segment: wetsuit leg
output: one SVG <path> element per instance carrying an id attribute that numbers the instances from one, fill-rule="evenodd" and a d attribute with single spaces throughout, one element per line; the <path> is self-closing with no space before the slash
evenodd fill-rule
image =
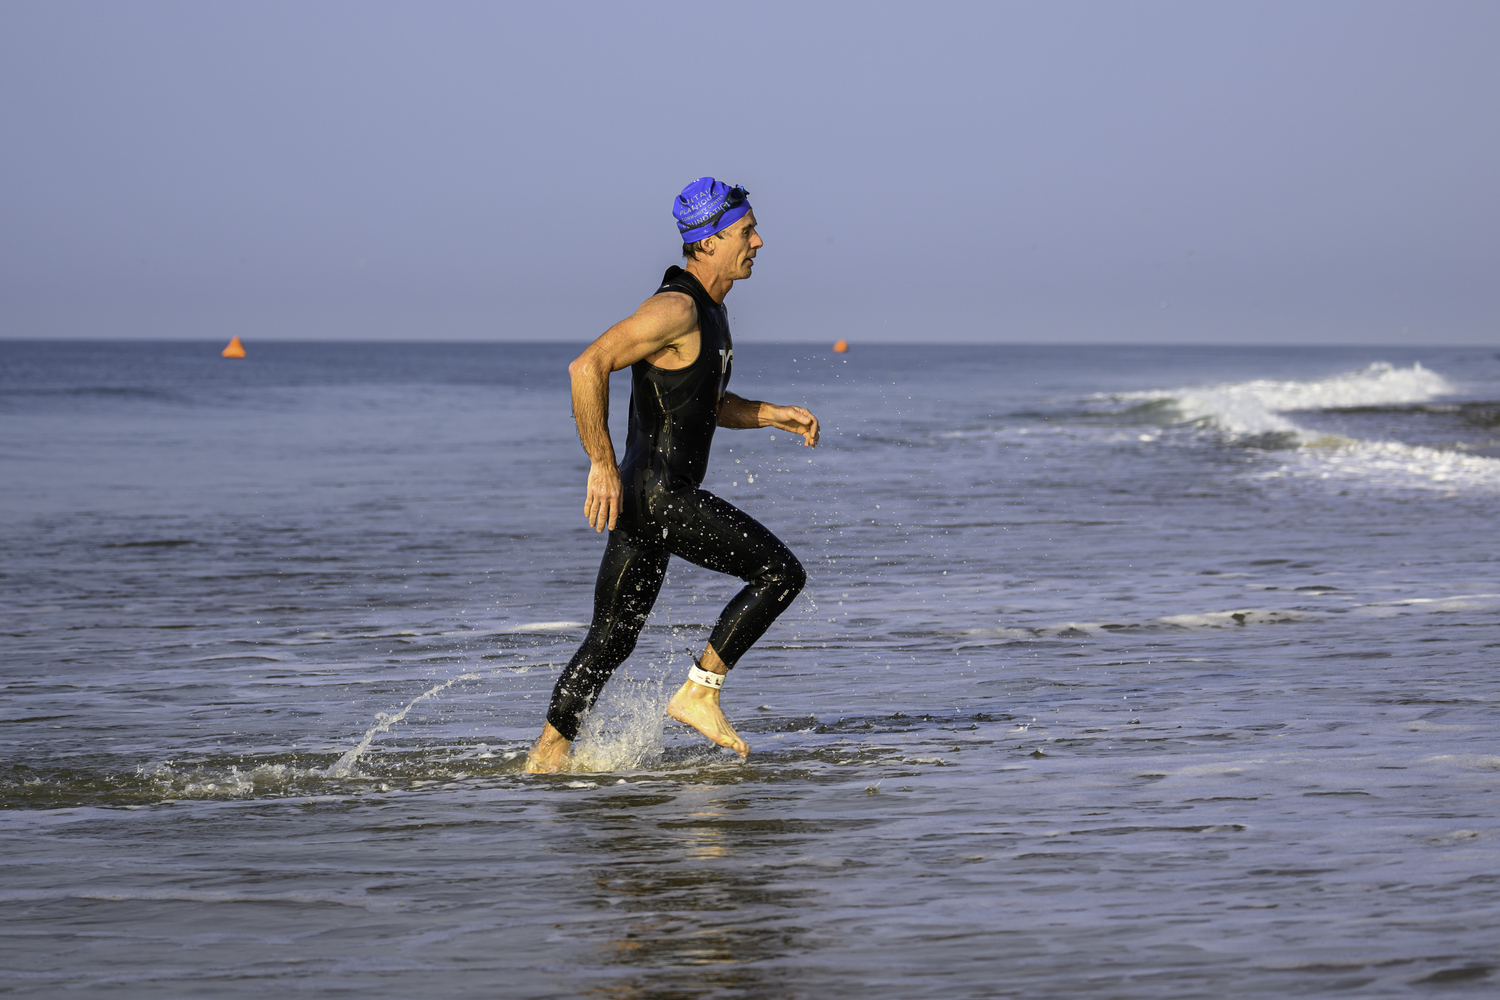
<path id="1" fill-rule="evenodd" d="M 593 617 L 589 632 L 555 686 L 546 720 L 568 740 L 576 739 L 584 714 L 595 704 L 607 680 L 633 650 L 664 579 L 670 553 L 659 545 L 643 545 L 620 529 L 611 531 L 596 583 Z"/>
<path id="2" fill-rule="evenodd" d="M 709 641 L 721 660 L 731 668 L 795 598 L 806 582 L 806 572 L 787 546 L 759 522 L 724 500 L 704 490 L 690 490 L 652 498 L 651 514 L 665 529 L 663 543 L 669 551 L 706 568 L 746 580 L 746 586 L 730 601 L 720 616 Z"/>

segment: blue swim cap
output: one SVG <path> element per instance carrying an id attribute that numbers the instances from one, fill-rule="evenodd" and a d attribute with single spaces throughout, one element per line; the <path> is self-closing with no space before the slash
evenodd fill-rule
<path id="1" fill-rule="evenodd" d="M 711 177 L 702 177 L 687 185 L 676 198 L 673 211 L 683 242 L 692 243 L 718 233 L 743 217 L 751 210 L 746 190 L 738 186 L 731 187 Z"/>

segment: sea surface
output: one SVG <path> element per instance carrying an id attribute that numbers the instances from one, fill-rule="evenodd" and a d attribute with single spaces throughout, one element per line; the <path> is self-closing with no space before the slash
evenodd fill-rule
<path id="1" fill-rule="evenodd" d="M 1500 980 L 1500 352 L 1477 348 L 872 346 L 737 344 L 734 391 L 813 408 L 825 429 L 818 449 L 776 431 L 720 431 L 707 484 L 786 539 L 810 571 L 807 591 L 728 678 L 723 702 L 753 749 L 747 762 L 663 718 L 662 709 L 737 583 L 677 561 L 640 645 L 588 722 L 568 774 L 519 774 L 558 672 L 582 637 L 603 542 L 582 517 L 585 458 L 573 435 L 565 366 L 581 345 L 248 343 L 246 360 L 220 359 L 220 343 L 0 343 L 0 993 L 14 996 L 477 998 L 1115 998 L 1496 995 Z M 617 442 L 629 384 L 615 377 Z"/>

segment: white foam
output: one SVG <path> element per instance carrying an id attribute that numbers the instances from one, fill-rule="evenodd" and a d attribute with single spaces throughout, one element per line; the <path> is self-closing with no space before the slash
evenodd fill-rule
<path id="1" fill-rule="evenodd" d="M 1273 624 L 1321 620 L 1324 616 L 1313 613 L 1273 609 L 1243 609 L 1230 611 L 1180 615 L 1164 617 L 1157 621 L 1182 628 L 1209 628 L 1242 627 L 1248 625 Z"/>
<path id="2" fill-rule="evenodd" d="M 1354 610 L 1367 613 L 1374 609 L 1391 609 L 1392 613 L 1420 612 L 1435 613 L 1500 612 L 1500 594 L 1492 593 L 1454 595 L 1438 598 L 1409 598 L 1366 605 Z"/>
<path id="3" fill-rule="evenodd" d="M 1500 771 L 1500 756 L 1475 754 L 1457 754 L 1455 755 L 1437 755 L 1422 759 L 1424 763 L 1436 763 L 1453 764 L 1468 770 L 1483 771 Z"/>
<path id="4" fill-rule="evenodd" d="M 1500 613 L 1500 593 L 1478 593 L 1429 598 L 1413 597 L 1371 603 L 1340 606 L 1337 611 L 1312 611 L 1281 608 L 1247 608 L 1179 614 L 1150 619 L 1118 620 L 1109 623 L 1072 621 L 1038 626 L 1003 626 L 954 630 L 952 634 L 959 637 L 958 649 L 978 649 L 1001 642 L 1047 639 L 1101 638 L 1120 635 L 1122 629 L 1147 628 L 1164 625 L 1177 629 L 1235 628 L 1247 626 L 1323 622 L 1333 614 L 1348 613 L 1365 617 L 1384 618 L 1415 614 L 1449 614 Z"/>
<path id="5" fill-rule="evenodd" d="M 232 764 L 227 771 L 179 771 L 168 762 L 149 769 L 138 769 L 138 774 L 150 779 L 158 792 L 165 797 L 188 799 L 234 798 L 251 796 L 271 788 L 284 788 L 296 779 L 316 775 L 318 771 L 308 771 L 279 764 L 258 765 L 245 772 Z"/>
<path id="6" fill-rule="evenodd" d="M 1322 621 L 1326 616 L 1318 613 L 1270 608 L 1246 608 L 1232 610 L 1184 614 L 1132 622 L 1069 622 L 1042 626 L 978 628 L 960 630 L 955 634 L 966 637 L 980 637 L 960 643 L 959 649 L 978 648 L 999 641 L 1022 641 L 1057 638 L 1065 639 L 1082 638 L 1098 639 L 1118 634 L 1120 628 L 1164 625 L 1184 629 L 1238 627 L 1253 625 Z"/>
<path id="7" fill-rule="evenodd" d="M 1284 415 L 1290 411 L 1422 403 L 1456 391 L 1446 378 L 1416 363 L 1405 369 L 1378 361 L 1363 369 L 1326 379 L 1302 381 L 1256 380 L 1174 390 L 1156 390 L 1118 395 L 1115 399 L 1169 402 L 1186 422 L 1211 428 L 1233 440 L 1280 434 L 1295 451 L 1281 467 L 1264 474 L 1264 478 L 1302 478 L 1440 490 L 1500 487 L 1500 460 L 1391 441 L 1362 441 L 1306 430 Z"/>
<path id="8" fill-rule="evenodd" d="M 568 631 L 588 627 L 587 623 L 567 621 L 553 621 L 528 623 L 496 630 L 498 632 L 523 633 Z"/>
<path id="9" fill-rule="evenodd" d="M 1327 379 L 1307 381 L 1257 380 L 1170 391 L 1152 391 L 1124 394 L 1115 398 L 1172 401 L 1186 421 L 1206 422 L 1231 435 L 1255 435 L 1276 432 L 1302 432 L 1299 427 L 1281 415 L 1286 411 L 1423 402 L 1455 391 L 1446 379 L 1418 363 L 1405 370 L 1380 361 L 1367 368 Z"/>
<path id="10" fill-rule="evenodd" d="M 1264 474 L 1263 478 L 1317 479 L 1345 483 L 1371 483 L 1393 487 L 1448 491 L 1480 489 L 1500 489 L 1500 460 L 1396 442 L 1334 440 L 1325 439 L 1308 442 L 1281 467 Z"/>

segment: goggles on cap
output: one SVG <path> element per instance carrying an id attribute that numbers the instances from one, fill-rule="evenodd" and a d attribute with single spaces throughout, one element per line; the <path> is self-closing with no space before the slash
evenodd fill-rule
<path id="1" fill-rule="evenodd" d="M 727 193 L 723 202 L 715 212 L 707 218 L 692 225 L 689 229 L 698 230 L 715 226 L 721 217 L 729 211 L 743 204 L 748 199 L 748 191 L 740 186 L 736 185 Z"/>

